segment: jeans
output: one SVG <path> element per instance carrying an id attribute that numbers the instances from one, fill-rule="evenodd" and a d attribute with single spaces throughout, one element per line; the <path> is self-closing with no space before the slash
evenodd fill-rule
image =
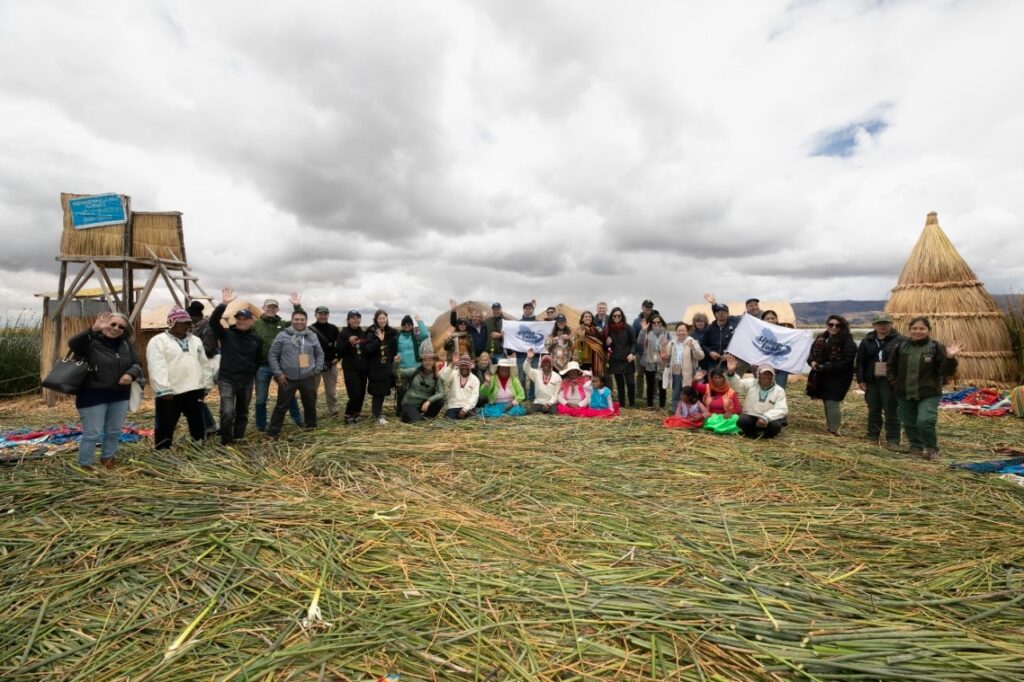
<path id="1" fill-rule="evenodd" d="M 916 399 L 898 398 L 899 415 L 908 437 L 912 450 L 916 451 L 931 450 L 938 450 L 936 429 L 938 409 L 940 397 L 936 396 L 930 398 Z"/>
<path id="2" fill-rule="evenodd" d="M 78 462 L 80 466 L 89 466 L 93 464 L 96 445 L 101 444 L 101 460 L 109 460 L 114 458 L 128 410 L 129 400 L 116 401 L 78 409 L 82 425 L 82 436 L 79 449 Z"/>
<path id="3" fill-rule="evenodd" d="M 205 439 L 206 431 L 203 413 L 204 399 L 204 391 L 200 389 L 166 397 L 155 399 L 155 450 L 169 449 L 173 443 L 173 435 L 178 422 L 183 414 L 186 418 L 190 435 L 193 440 L 201 442 Z"/>
<path id="4" fill-rule="evenodd" d="M 425 413 L 420 411 L 421 404 L 415 405 L 405 404 L 401 406 L 400 415 L 401 421 L 407 423 L 414 423 L 422 420 L 435 418 L 441 411 L 444 406 L 444 399 L 439 399 L 430 403 L 428 409 Z"/>
<path id="5" fill-rule="evenodd" d="M 745 437 L 750 438 L 757 438 L 759 437 L 767 439 L 773 438 L 778 435 L 786 424 L 786 419 L 780 419 L 768 421 L 766 426 L 762 427 L 757 424 L 758 417 L 747 414 L 743 414 L 738 417 L 737 425 Z"/>
<path id="6" fill-rule="evenodd" d="M 785 389 L 788 382 L 788 376 L 791 374 L 787 371 L 781 370 L 776 370 L 775 377 L 775 384 Z"/>
<path id="7" fill-rule="evenodd" d="M 325 367 L 324 371 L 318 376 L 318 389 L 321 382 L 324 387 L 325 400 L 328 415 L 335 418 L 338 414 L 337 399 L 337 389 L 339 370 L 339 364 L 333 364 L 329 367 Z"/>
<path id="8" fill-rule="evenodd" d="M 273 376 L 269 365 L 262 365 L 257 372 L 255 386 L 255 422 L 257 430 L 265 431 L 267 427 L 267 405 L 269 397 L 269 389 Z M 302 426 L 302 418 L 297 401 L 293 398 L 288 407 L 289 412 L 296 425 Z"/>
<path id="9" fill-rule="evenodd" d="M 883 425 L 887 444 L 892 445 L 899 445 L 901 433 L 901 424 L 899 414 L 899 404 L 893 389 L 885 380 L 866 384 L 865 399 L 868 411 L 867 424 L 867 438 L 877 441 L 882 433 Z"/>
<path id="10" fill-rule="evenodd" d="M 317 375 L 311 375 L 302 379 L 289 379 L 283 387 L 279 386 L 277 399 L 267 432 L 268 435 L 276 435 L 280 433 L 283 424 L 285 411 L 291 409 L 291 405 L 295 404 L 297 391 L 301 398 L 305 420 L 295 422 L 301 427 L 312 430 L 317 424 L 316 398 L 317 394 Z"/>
<path id="11" fill-rule="evenodd" d="M 672 374 L 671 412 L 674 415 L 678 407 L 682 386 L 682 374 Z"/>
<path id="12" fill-rule="evenodd" d="M 838 433 L 842 422 L 841 401 L 823 400 L 824 408 L 828 430 L 833 433 Z"/>
<path id="13" fill-rule="evenodd" d="M 516 357 L 518 376 L 520 383 L 524 388 L 526 392 L 526 400 L 532 402 L 535 398 L 535 388 L 532 381 L 528 381 L 524 367 L 526 363 L 527 353 L 517 352 Z M 539 356 L 535 355 L 530 365 L 534 368 L 539 367 Z"/>
<path id="14" fill-rule="evenodd" d="M 236 382 L 222 379 L 217 383 L 220 395 L 221 440 L 222 444 L 228 444 L 234 440 L 244 437 L 249 417 L 248 413 L 254 390 L 255 376 L 241 382 Z"/>

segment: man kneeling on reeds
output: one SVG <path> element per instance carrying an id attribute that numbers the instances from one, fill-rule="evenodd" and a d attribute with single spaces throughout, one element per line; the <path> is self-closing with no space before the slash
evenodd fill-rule
<path id="1" fill-rule="evenodd" d="M 278 396 L 267 432 L 269 437 L 277 437 L 282 427 L 285 413 L 298 391 L 302 402 L 304 429 L 311 430 L 317 426 L 316 402 L 318 378 L 324 367 L 324 352 L 316 334 L 307 327 L 307 314 L 300 309 L 292 312 L 291 325 L 280 332 L 275 339 L 267 356 L 274 379 L 278 382 Z"/>
<path id="2" fill-rule="evenodd" d="M 742 408 L 737 424 L 744 436 L 748 438 L 775 438 L 787 423 L 788 409 L 785 390 L 775 383 L 775 369 L 766 365 L 759 366 L 757 378 L 742 379 L 736 375 L 737 358 L 727 353 L 725 357 L 727 369 L 727 379 L 730 386 L 743 397 Z"/>
<path id="3" fill-rule="evenodd" d="M 445 412 L 445 417 L 449 419 L 464 419 L 472 415 L 477 405 L 480 391 L 480 382 L 472 372 L 474 363 L 468 355 L 463 355 L 459 358 L 456 371 L 456 363 L 448 363 L 440 373 L 439 377 L 444 384 L 446 397 Z"/>

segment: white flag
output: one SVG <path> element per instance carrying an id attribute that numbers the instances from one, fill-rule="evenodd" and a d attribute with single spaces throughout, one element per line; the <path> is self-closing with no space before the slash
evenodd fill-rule
<path id="1" fill-rule="evenodd" d="M 813 336 L 811 332 L 791 329 L 766 323 L 748 314 L 744 314 L 736 327 L 728 348 L 728 352 L 752 365 L 769 365 L 776 369 L 794 373 L 806 373 L 809 368 L 806 362 L 812 346 Z"/>
<path id="2" fill-rule="evenodd" d="M 554 325 L 554 321 L 518 321 L 506 320 L 503 324 L 503 348 L 508 351 L 525 352 L 532 347 L 537 354 L 545 350 L 545 340 L 552 332 Z"/>

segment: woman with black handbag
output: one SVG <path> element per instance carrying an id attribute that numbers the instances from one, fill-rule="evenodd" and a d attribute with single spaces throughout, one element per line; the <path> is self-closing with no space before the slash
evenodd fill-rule
<path id="1" fill-rule="evenodd" d="M 78 458 L 79 465 L 86 469 L 92 469 L 96 446 L 101 445 L 100 461 L 106 469 L 114 468 L 114 459 L 128 409 L 132 382 L 142 377 L 142 368 L 135 350 L 130 342 L 132 330 L 128 318 L 120 313 L 102 312 L 89 330 L 80 333 L 69 340 L 69 348 L 75 356 L 84 360 L 92 369 L 76 394 L 76 404 L 82 424 L 82 434 Z"/>

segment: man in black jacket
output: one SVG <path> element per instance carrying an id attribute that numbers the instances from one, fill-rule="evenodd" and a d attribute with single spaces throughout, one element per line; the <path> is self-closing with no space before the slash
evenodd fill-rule
<path id="1" fill-rule="evenodd" d="M 893 330 L 891 318 L 887 313 L 880 313 L 873 318 L 872 323 L 873 331 L 867 334 L 859 345 L 855 363 L 858 387 L 863 391 L 868 409 L 867 430 L 867 439 L 877 444 L 884 428 L 887 449 L 900 450 L 901 426 L 898 411 L 898 402 L 896 394 L 886 377 L 887 363 L 890 355 L 906 338 Z"/>
<path id="2" fill-rule="evenodd" d="M 330 310 L 325 306 L 318 306 L 315 310 L 316 322 L 308 326 L 317 336 L 324 353 L 324 371 L 317 377 L 318 389 L 320 381 L 323 383 L 328 416 L 333 418 L 338 416 L 337 398 L 338 364 L 337 356 L 338 350 L 339 331 L 338 327 L 328 322 Z"/>
<path id="3" fill-rule="evenodd" d="M 712 311 L 716 319 L 705 328 L 701 342 L 701 346 L 705 354 L 703 364 L 708 373 L 716 369 L 725 371 L 726 365 L 725 355 L 739 321 L 739 316 L 730 316 L 728 306 L 715 302 L 712 306 Z"/>
<path id="4" fill-rule="evenodd" d="M 227 328 L 222 325 L 221 321 L 228 304 L 236 299 L 232 288 L 223 288 L 222 301 L 213 311 L 209 326 L 220 344 L 221 362 L 217 381 L 220 395 L 220 408 L 221 422 L 220 433 L 222 445 L 229 445 L 235 440 L 243 438 L 248 424 L 248 412 L 254 389 L 256 374 L 260 366 L 262 343 L 261 337 L 253 332 L 254 315 L 245 307 L 235 313 L 235 324 Z"/>
<path id="5" fill-rule="evenodd" d="M 348 398 L 345 409 L 345 423 L 356 424 L 360 417 L 367 390 L 368 374 L 368 363 L 365 351 L 365 332 L 361 327 L 361 313 L 357 310 L 348 311 L 346 326 L 339 330 L 338 349 L 337 353 L 341 361 L 343 377 Z"/>

